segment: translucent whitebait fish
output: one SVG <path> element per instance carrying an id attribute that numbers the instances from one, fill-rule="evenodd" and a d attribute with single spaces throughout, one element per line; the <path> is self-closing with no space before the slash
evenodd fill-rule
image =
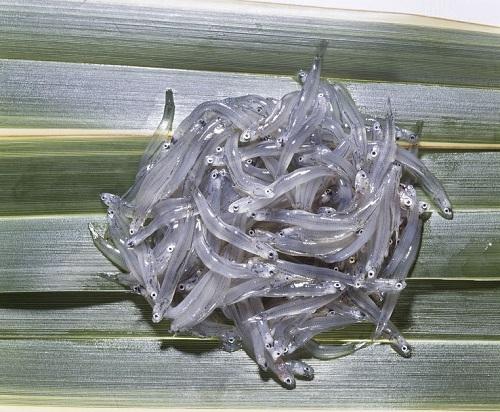
<path id="1" fill-rule="evenodd" d="M 315 311 L 319 308 L 326 305 L 335 299 L 341 292 L 336 288 L 332 287 L 332 289 L 328 295 L 323 297 L 301 298 L 273 307 L 248 320 L 256 322 L 261 319 L 268 320 L 285 317 L 286 316 L 292 316 L 299 315 L 306 312 L 310 313 Z"/>
<path id="2" fill-rule="evenodd" d="M 428 204 L 419 200 L 413 184 L 420 185 L 438 206 L 440 215 L 451 220 L 453 210 L 444 188 L 417 156 L 422 122 L 412 131 L 397 125 L 389 98 L 383 119 L 359 111 L 345 86 L 321 81 L 321 65 L 327 43 L 323 42 L 310 70 L 298 73 L 300 88 L 277 99 L 252 94 L 201 103 L 172 131 L 175 107 L 172 91 L 167 89 L 163 117 L 140 161 L 135 181 L 122 197 L 104 192 L 100 198 L 108 209 L 106 228 L 88 224 L 94 246 L 120 271 L 100 275 L 143 296 L 152 308 L 152 321 L 170 320 L 170 331 L 220 339 L 224 350 L 230 352 L 243 348 L 262 370 L 270 372 L 285 388 L 294 389 L 297 378 L 313 379 L 315 370 L 298 358 L 305 352 L 318 359 L 331 359 L 351 354 L 369 345 L 372 341 L 331 345 L 314 341 L 319 333 L 363 322 L 373 324 L 373 340 L 384 336 L 399 355 L 409 358 L 412 348 L 390 320 L 418 253 L 424 223 L 430 213 Z M 396 145 L 399 140 L 411 143 L 409 150 Z"/>
<path id="3" fill-rule="evenodd" d="M 175 105 L 173 95 L 173 91 L 167 88 L 165 96 L 165 102 L 163 116 L 159 125 L 153 135 L 153 137 L 146 148 L 139 164 L 139 169 L 146 168 L 150 169 L 156 160 L 155 157 L 158 155 L 160 147 L 165 143 L 170 141 L 175 112 Z"/>
<path id="4" fill-rule="evenodd" d="M 147 297 L 147 293 L 144 288 L 134 277 L 127 273 L 117 272 L 101 272 L 97 274 L 103 278 L 114 282 L 120 285 L 130 289 L 133 293 L 141 295 Z"/>
<path id="5" fill-rule="evenodd" d="M 160 229 L 182 219 L 186 218 L 190 214 L 195 213 L 193 207 L 189 202 L 185 202 L 173 208 L 170 208 L 162 212 L 158 210 L 158 214 L 151 220 L 147 226 L 140 229 L 134 236 L 130 237 L 127 243 L 128 247 L 133 247 L 142 242 Z"/>
<path id="6" fill-rule="evenodd" d="M 250 216 L 257 221 L 273 222 L 294 225 L 307 230 L 324 231 L 330 232 L 333 231 L 349 231 L 354 232 L 360 228 L 360 223 L 353 217 L 343 214 L 338 217 L 333 214 L 318 214 L 300 210 L 264 209 L 260 211 L 251 213 Z"/>
<path id="7" fill-rule="evenodd" d="M 320 177 L 330 176 L 332 172 L 328 167 L 320 166 L 312 166 L 310 167 L 304 167 L 296 170 L 275 180 L 272 184 L 266 187 L 263 191 L 269 194 L 268 198 L 257 199 L 250 197 L 243 198 L 232 203 L 229 208 L 229 211 L 235 213 L 246 213 L 264 207 L 273 202 L 275 198 L 285 194 L 298 186 Z"/>
<path id="8" fill-rule="evenodd" d="M 194 194 L 194 199 L 203 222 L 211 233 L 218 238 L 235 245 L 244 250 L 267 259 L 277 259 L 277 252 L 270 246 L 262 242 L 257 241 L 246 234 L 239 229 L 225 222 L 212 210 L 199 190 L 196 190 Z"/>
<path id="9" fill-rule="evenodd" d="M 277 271 L 290 276 L 294 276 L 296 275 L 311 279 L 318 281 L 324 281 L 339 282 L 340 285 L 333 285 L 340 288 L 342 284 L 349 285 L 354 285 L 355 279 L 350 275 L 337 270 L 323 267 L 292 262 L 291 261 L 278 259 L 275 263 L 275 266 Z"/>
<path id="10" fill-rule="evenodd" d="M 294 375 L 305 379 L 312 380 L 314 377 L 314 371 L 313 367 L 306 363 L 299 360 L 292 360 L 285 362 L 285 363 L 290 370 L 291 370 Z"/>
<path id="11" fill-rule="evenodd" d="M 301 282 L 274 288 L 270 290 L 263 295 L 265 297 L 282 297 L 286 298 L 303 297 L 315 297 L 332 294 L 333 292 L 342 288 L 342 284 L 339 282 L 332 282 L 324 281 L 326 282 L 319 283 Z"/>
<path id="12" fill-rule="evenodd" d="M 293 157 L 299 148 L 314 131 L 318 127 L 325 115 L 326 109 L 326 103 L 321 95 L 317 104 L 317 109 L 308 118 L 304 119 L 304 122 L 296 123 L 292 124 L 287 134 L 283 139 L 285 142 L 279 158 L 277 169 L 277 175 L 283 175 L 287 169 Z M 301 124 L 301 128 L 297 128 L 297 124 Z"/>
<path id="13" fill-rule="evenodd" d="M 451 203 L 442 185 L 434 176 L 430 171 L 423 163 L 423 162 L 410 152 L 398 147 L 396 154 L 396 157 L 406 170 L 416 177 L 419 182 L 426 193 L 431 197 L 438 207 L 441 215 L 442 216 L 447 219 L 453 219 L 453 212 Z"/>
<path id="14" fill-rule="evenodd" d="M 214 250 L 211 247 L 207 240 L 202 226 L 201 221 L 197 221 L 196 229 L 197 229 L 193 245 L 196 252 L 203 264 L 209 269 L 225 277 L 239 279 L 252 278 L 257 276 L 270 277 L 270 270 L 265 271 L 262 267 L 263 265 L 248 263 L 242 263 L 234 262 L 220 255 Z"/>
<path id="15" fill-rule="evenodd" d="M 364 343 L 358 344 L 350 343 L 338 345 L 325 345 L 319 344 L 313 340 L 310 340 L 304 344 L 305 350 L 312 356 L 319 359 L 328 360 L 334 359 L 345 356 L 349 355 L 362 348 L 368 346 Z"/>
<path id="16" fill-rule="evenodd" d="M 205 320 L 220 304 L 230 283 L 230 279 L 214 272 L 210 271 L 202 277 L 207 280 L 204 284 L 198 283 L 188 296 L 194 294 L 191 305 L 184 305 L 184 299 L 181 303 L 182 307 L 179 310 L 179 315 L 172 320 L 170 330 L 174 332 L 185 330 L 189 330 L 189 328 Z M 166 315 L 171 315 L 168 311 Z"/>
<path id="17" fill-rule="evenodd" d="M 92 223 L 88 223 L 88 227 L 92 237 L 92 240 L 97 249 L 114 265 L 119 269 L 128 272 L 129 270 L 119 250 L 113 245 L 106 240 L 96 229 Z"/>
<path id="18" fill-rule="evenodd" d="M 261 296 L 265 296 L 274 287 L 278 287 L 289 283 L 292 281 L 284 279 L 276 280 L 262 278 L 257 278 L 255 279 L 247 280 L 233 287 L 228 291 L 224 300 L 224 305 L 228 305 L 242 301 L 250 297 Z"/>
<path id="19" fill-rule="evenodd" d="M 289 332 L 293 337 L 293 339 L 289 346 L 289 351 L 293 352 L 298 348 L 305 346 L 316 335 L 329 330 L 343 328 L 365 320 L 361 318 L 360 319 L 337 315 L 333 316 L 315 317 L 305 321 L 295 328 L 292 328 Z"/>
<path id="20" fill-rule="evenodd" d="M 299 92 L 291 92 L 283 97 L 277 104 L 267 118 L 261 120 L 258 124 L 243 130 L 240 136 L 240 141 L 245 142 L 254 141 L 258 139 L 267 137 L 272 135 L 287 124 L 292 110 L 299 98 Z"/>
<path id="21" fill-rule="evenodd" d="M 350 240 L 350 233 L 348 236 L 340 238 L 335 241 L 328 241 L 324 242 L 320 240 L 307 240 L 303 241 L 279 235 L 274 238 L 272 245 L 277 249 L 293 256 L 305 256 L 316 255 L 322 259 L 326 256 L 337 253 L 340 250 L 348 245 Z"/>

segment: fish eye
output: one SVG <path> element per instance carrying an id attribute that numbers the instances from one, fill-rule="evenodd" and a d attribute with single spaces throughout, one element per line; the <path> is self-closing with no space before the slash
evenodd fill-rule
<path id="1" fill-rule="evenodd" d="M 412 134 L 409 136 L 411 140 L 414 140 L 416 138 L 415 134 Z"/>
<path id="2" fill-rule="evenodd" d="M 401 289 L 403 286 L 401 282 L 397 282 L 399 283 L 396 283 L 396 287 L 397 289 Z"/>
<path id="3" fill-rule="evenodd" d="M 270 259 L 274 259 L 275 257 L 275 253 L 273 252 L 269 252 L 268 254 L 268 258 Z"/>
<path id="4" fill-rule="evenodd" d="M 172 245 L 170 245 L 166 248 L 167 252 L 171 252 L 169 253 L 173 252 L 173 251 L 175 247 Z"/>
<path id="5" fill-rule="evenodd" d="M 356 233 L 359 235 L 360 235 L 365 231 L 363 229 L 359 229 Z"/>
<path id="6" fill-rule="evenodd" d="M 335 288 L 340 288 L 341 287 L 341 283 L 339 282 L 335 282 L 334 285 Z"/>
<path id="7" fill-rule="evenodd" d="M 220 146 L 216 147 L 216 152 L 222 152 L 223 148 Z"/>
<path id="8" fill-rule="evenodd" d="M 251 159 L 247 159 L 246 162 L 247 164 L 252 165 L 253 164 L 253 160 Z"/>
<path id="9" fill-rule="evenodd" d="M 281 231 L 277 234 L 281 237 L 284 237 L 285 235 L 286 234 L 282 231 Z"/>
<path id="10" fill-rule="evenodd" d="M 446 207 L 446 208 L 443 209 L 444 213 L 449 214 L 450 214 L 451 210 L 450 209 Z"/>
<path id="11" fill-rule="evenodd" d="M 333 269 L 335 271 L 339 271 L 339 269 L 336 265 Z"/>
<path id="12" fill-rule="evenodd" d="M 265 192 L 267 195 L 272 195 L 273 193 L 272 189 L 268 188 L 267 189 L 266 187 Z"/>
<path id="13" fill-rule="evenodd" d="M 228 339 L 228 343 L 233 344 L 235 341 L 236 340 L 232 337 L 231 337 L 229 338 Z"/>
<path id="14" fill-rule="evenodd" d="M 258 113 L 262 112 L 263 108 L 260 106 L 257 107 L 257 111 Z"/>
<path id="15" fill-rule="evenodd" d="M 135 232 L 135 230 L 131 228 L 129 230 L 130 235 L 133 235 Z"/>
<path id="16" fill-rule="evenodd" d="M 298 156 L 298 161 L 301 162 L 302 162 L 304 158 L 302 157 L 304 156 L 300 156 L 299 158 Z"/>
<path id="17" fill-rule="evenodd" d="M 153 292 L 150 293 L 150 297 L 153 299 L 156 299 L 157 297 L 157 293 L 153 291 Z"/>
<path id="18" fill-rule="evenodd" d="M 358 282 L 355 282 L 355 286 L 356 288 L 360 288 L 362 285 L 360 281 L 356 281 Z"/>
<path id="19" fill-rule="evenodd" d="M 135 246 L 135 242 L 133 240 L 129 240 L 127 243 L 127 245 L 129 248 L 133 248 Z"/>
<path id="20" fill-rule="evenodd" d="M 318 97 L 324 97 L 324 93 L 318 93 Z"/>
<path id="21" fill-rule="evenodd" d="M 376 150 L 372 150 L 371 155 L 374 157 L 378 156 L 376 155 L 378 154 Z"/>
<path id="22" fill-rule="evenodd" d="M 412 203 L 410 199 L 408 199 L 405 201 L 405 205 L 407 206 L 411 206 Z"/>
<path id="23" fill-rule="evenodd" d="M 237 205 L 233 205 L 232 209 L 234 210 L 232 211 L 236 211 L 235 212 L 239 210 L 239 206 Z"/>
<path id="24" fill-rule="evenodd" d="M 409 348 L 405 345 L 404 344 L 401 348 L 402 351 L 406 353 L 407 352 L 409 351 Z"/>
<path id="25" fill-rule="evenodd" d="M 212 157 L 208 157 L 206 161 L 207 161 L 208 164 L 212 164 L 214 163 L 214 159 Z"/>
<path id="26" fill-rule="evenodd" d="M 350 263 L 352 264 L 356 262 L 356 258 L 353 256 L 352 255 L 349 259 L 349 263 Z"/>
<path id="27" fill-rule="evenodd" d="M 373 278 L 375 275 L 375 274 L 374 270 L 369 270 L 367 274 L 369 278 Z"/>
<path id="28" fill-rule="evenodd" d="M 185 289 L 185 285 L 183 284 L 179 284 L 178 289 L 179 287 L 179 290 L 183 291 Z"/>
<path id="29" fill-rule="evenodd" d="M 167 150 L 168 149 L 170 148 L 170 143 L 167 142 L 163 144 L 163 148 Z"/>
<path id="30" fill-rule="evenodd" d="M 427 203 L 422 203 L 422 209 L 425 209 L 423 210 L 427 209 L 428 206 Z"/>
<path id="31" fill-rule="evenodd" d="M 266 343 L 265 346 L 266 349 L 270 349 L 272 347 L 270 343 Z"/>
<path id="32" fill-rule="evenodd" d="M 253 229 L 249 229 L 248 234 L 251 236 L 255 235 L 255 230 Z"/>

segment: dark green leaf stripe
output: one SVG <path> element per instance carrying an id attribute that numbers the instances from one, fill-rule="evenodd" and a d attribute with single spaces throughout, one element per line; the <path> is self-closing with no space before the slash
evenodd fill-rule
<path id="1" fill-rule="evenodd" d="M 0 194 L 0 216 L 67 213 L 90 213 L 103 211 L 99 198 L 99 193 L 106 192 L 121 194 L 133 183 L 140 155 L 146 144 L 146 138 L 120 138 L 113 142 L 108 139 L 87 139 L 83 138 L 63 140 L 42 138 L 36 139 L 28 138 L 0 139 L 0 179 L 2 183 Z M 446 189 L 455 208 L 494 208 L 500 206 L 500 185 L 494 183 L 500 180 L 500 152 L 422 152 L 423 160 L 441 181 Z"/>
<path id="2" fill-rule="evenodd" d="M 107 1 L 78 3 L 52 0 L 41 3 L 34 0 L 19 3 L 11 0 L 3 3 L 0 9 L 2 20 L 0 27 L 0 58 L 32 60 L 42 60 L 220 71 L 232 71 L 258 73 L 287 74 L 307 65 L 321 38 L 330 41 L 325 63 L 325 75 L 346 78 L 391 81 L 440 83 L 498 87 L 500 83 L 500 51 L 498 31 L 482 32 L 363 21 L 356 20 L 361 13 L 353 13 L 352 17 L 340 16 L 336 10 L 262 5 L 254 3 L 250 6 L 235 2 L 218 5 L 197 3 L 195 8 L 168 2 L 150 2 L 140 5 L 129 2 L 118 7 Z"/>
<path id="3" fill-rule="evenodd" d="M 0 335 L 4 339 L 14 338 L 18 339 L 41 338 L 48 339 L 133 338 L 161 338 L 170 339 L 167 321 L 157 325 L 151 322 L 151 308 L 142 297 L 126 293 L 103 292 L 90 294 L 86 292 L 54 292 L 50 293 L 10 293 L 1 295 L 0 308 Z M 461 340 L 465 339 L 492 340 L 500 340 L 500 281 L 457 281 L 412 279 L 402 294 L 392 320 L 408 338 L 417 340 L 428 339 Z M 323 342 L 337 342 L 352 339 L 369 340 L 373 325 L 363 324 L 346 329 L 323 334 L 318 338 Z M 182 340 L 182 335 L 170 338 Z"/>
<path id="4" fill-rule="evenodd" d="M 51 216 L 4 218 L 0 220 L 0 254 L 2 261 L 0 268 L 0 292 L 67 291 L 120 290 L 118 286 L 97 276 L 98 272 L 114 270 L 113 266 L 106 261 L 94 247 L 87 229 L 88 221 L 102 221 L 102 215 L 81 215 L 79 216 Z M 500 264 L 500 211 L 486 211 L 457 212 L 454 221 L 447 221 L 435 214 L 425 226 L 423 241 L 419 257 L 413 272 L 413 278 L 426 278 L 499 279 L 500 275 L 498 268 Z"/>
<path id="5" fill-rule="evenodd" d="M 286 391 L 265 374 L 259 374 L 254 363 L 242 352 L 227 353 L 213 350 L 214 344 L 199 342 L 178 346 L 167 341 L 149 340 L 90 340 L 83 341 L 0 340 L 0 398 L 4 403 L 21 405 L 100 406 L 223 408 L 321 408 L 326 409 L 356 407 L 364 410 L 368 408 L 443 409 L 497 409 L 500 402 L 500 381 L 495 378 L 500 365 L 499 342 L 485 343 L 467 342 L 419 342 L 412 359 L 400 358 L 386 346 L 375 346 L 359 351 L 352 356 L 330 361 L 310 360 L 317 377 L 311 382 L 299 381 L 295 390 Z"/>

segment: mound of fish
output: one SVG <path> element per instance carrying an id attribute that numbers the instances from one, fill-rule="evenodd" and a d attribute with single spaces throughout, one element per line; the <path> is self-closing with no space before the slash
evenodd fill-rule
<path id="1" fill-rule="evenodd" d="M 142 295 L 151 305 L 153 323 L 168 319 L 171 332 L 218 338 L 227 352 L 243 348 L 261 369 L 270 371 L 285 387 L 294 388 L 296 377 L 313 379 L 313 368 L 298 358 L 303 353 L 322 359 L 341 357 L 362 348 L 365 344 L 322 345 L 313 339 L 319 333 L 363 322 L 374 325 L 373 340 L 383 338 L 403 357 L 410 357 L 411 348 L 390 319 L 409 272 L 417 256 L 423 224 L 429 214 L 429 204 L 418 200 L 414 185 L 420 185 L 445 219 L 452 219 L 452 207 L 442 186 L 416 155 L 419 134 L 397 126 L 388 100 L 385 117 L 377 118 L 360 113 L 345 86 L 320 80 L 321 58 L 317 56 L 309 72 L 300 72 L 298 78 L 301 88 L 278 99 L 251 95 L 201 103 L 171 134 L 175 108 L 171 89 L 167 91 L 164 116 L 142 158 L 135 182 L 123 196 L 102 193 L 101 198 L 108 208 L 106 226 L 89 225 L 95 247 L 120 270 L 104 275 Z"/>

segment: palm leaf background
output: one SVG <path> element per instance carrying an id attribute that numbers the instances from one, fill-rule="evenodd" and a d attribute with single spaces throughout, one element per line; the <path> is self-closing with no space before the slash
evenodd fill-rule
<path id="1" fill-rule="evenodd" d="M 284 407 L 333 407 L 452 408 L 497 409 L 500 405 L 500 29 L 421 18 L 238 1 L 216 2 L 143 2 L 99 0 L 81 2 L 9 0 L 0 4 L 0 405 L 22 405 L 259 408 Z M 427 224 L 418 263 L 398 306 L 395 321 L 416 348 L 410 360 L 399 358 L 387 347 L 381 344 L 336 361 L 311 361 L 318 374 L 313 382 L 299 382 L 295 391 L 286 391 L 266 376 L 241 352 L 229 354 L 215 350 L 217 341 L 168 336 L 165 325 L 152 325 L 145 302 L 97 276 L 97 272 L 112 269 L 92 246 L 85 223 L 104 218 L 98 192 L 122 193 L 131 184 L 142 149 L 161 116 L 165 88 L 173 88 L 177 104 L 176 123 L 203 100 L 250 93 L 278 96 L 297 87 L 290 75 L 308 66 L 319 39 L 330 40 L 323 75 L 346 83 L 362 110 L 381 115 L 386 98 L 390 95 L 399 122 L 410 127 L 418 120 L 425 120 L 422 159 L 445 185 L 456 209 L 456 219 L 447 222 L 436 215 Z M 369 330 L 358 328 L 322 335 L 321 341 L 369 340 Z"/>

